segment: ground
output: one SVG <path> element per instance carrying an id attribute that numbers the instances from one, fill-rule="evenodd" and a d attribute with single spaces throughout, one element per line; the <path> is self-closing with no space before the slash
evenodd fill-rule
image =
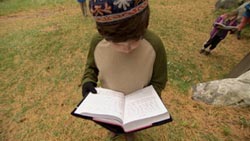
<path id="1" fill-rule="evenodd" d="M 92 122 L 72 117 L 70 113 L 81 99 L 80 79 L 83 71 L 90 37 L 96 32 L 93 20 L 90 16 L 86 18 L 82 17 L 78 4 L 66 4 L 50 8 L 46 7 L 9 14 L 0 17 L 0 25 L 1 72 L 0 76 L 1 106 L 1 140 L 5 141 L 24 140 L 82 140 L 91 141 L 108 140 L 108 132 Z M 245 141 L 250 140 L 250 109 L 238 107 L 225 107 L 209 105 L 191 99 L 192 93 L 192 86 L 198 83 L 225 78 L 230 71 L 249 51 L 250 47 L 249 40 L 249 32 L 244 32 L 241 40 L 237 40 L 235 35 L 228 35 L 213 52 L 210 56 L 199 55 L 199 50 L 204 42 L 208 39 L 213 21 L 220 12 L 214 10 L 215 0 L 192 0 L 188 1 L 182 0 L 151 0 L 151 19 L 149 28 L 160 36 L 165 46 L 168 57 L 168 83 L 162 94 L 163 102 L 168 108 L 174 120 L 173 122 L 165 125 L 148 129 L 137 133 L 137 140 L 187 141 L 192 140 L 218 141 L 222 140 L 235 141 Z M 122 137 L 116 140 L 123 140 Z"/>

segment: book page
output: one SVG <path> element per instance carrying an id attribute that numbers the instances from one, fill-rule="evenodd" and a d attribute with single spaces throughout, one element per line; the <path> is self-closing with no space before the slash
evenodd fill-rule
<path id="1" fill-rule="evenodd" d="M 161 100 L 152 86 L 150 86 L 140 90 L 128 95 L 126 95 L 125 100 L 125 105 L 124 120 L 124 124 L 137 120 L 145 119 L 148 118 L 163 114 L 168 112 Z"/>
<path id="2" fill-rule="evenodd" d="M 155 122 L 153 123 L 158 122 L 165 120 L 170 120 L 170 115 L 169 113 L 166 113 L 156 116 L 148 118 L 142 120 L 138 120 L 130 122 L 124 125 L 123 128 L 125 132 L 129 132 L 145 128 L 152 126 L 152 121 L 153 121 Z"/>
<path id="3" fill-rule="evenodd" d="M 96 88 L 97 92 L 97 94 L 94 94 L 90 93 L 85 99 L 78 107 L 75 112 L 76 113 L 87 116 L 94 117 L 103 117 L 107 118 L 108 117 L 112 118 L 112 116 L 116 120 L 122 121 L 123 117 L 124 103 L 124 95 L 121 93 L 106 89 L 100 88 Z"/>

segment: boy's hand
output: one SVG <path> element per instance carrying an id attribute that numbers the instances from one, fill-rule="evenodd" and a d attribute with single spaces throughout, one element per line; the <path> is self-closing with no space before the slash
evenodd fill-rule
<path id="1" fill-rule="evenodd" d="M 83 83 L 82 90 L 82 96 L 85 98 L 89 93 L 90 92 L 96 94 L 97 92 L 95 88 L 96 86 L 96 84 L 92 82 L 88 82 L 84 84 Z"/>

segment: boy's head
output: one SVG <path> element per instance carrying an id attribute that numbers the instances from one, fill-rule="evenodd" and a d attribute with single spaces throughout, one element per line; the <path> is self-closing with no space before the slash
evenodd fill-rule
<path id="1" fill-rule="evenodd" d="M 89 4 L 90 10 L 96 22 L 97 29 L 98 31 L 106 40 L 114 42 L 123 42 L 129 40 L 139 40 L 143 35 L 148 26 L 149 20 L 149 11 L 148 0 L 90 0 Z"/>

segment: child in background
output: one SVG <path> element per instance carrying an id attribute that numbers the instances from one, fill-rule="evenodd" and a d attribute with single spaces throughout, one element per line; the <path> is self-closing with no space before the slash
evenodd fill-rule
<path id="1" fill-rule="evenodd" d="M 97 82 L 100 82 L 101 87 L 118 91 L 128 94 L 132 92 L 143 88 L 147 86 L 152 85 L 160 97 L 161 92 L 165 87 L 167 80 L 167 65 L 165 48 L 160 38 L 151 31 L 147 30 L 149 19 L 149 9 L 148 0 L 89 0 L 90 11 L 95 19 L 97 29 L 99 34 L 94 35 L 91 42 L 82 80 L 82 93 L 83 97 L 87 96 L 89 92 L 96 93 L 95 87 L 97 86 Z M 117 126 L 98 122 L 95 122 L 109 130 L 114 135 L 121 134 L 125 135 L 126 140 L 134 140 L 134 133 L 124 133 L 123 129 Z"/>
<path id="2" fill-rule="evenodd" d="M 83 16 L 87 16 L 87 11 L 86 0 L 78 0 L 78 1 L 80 5 L 80 6 Z"/>
<path id="3" fill-rule="evenodd" d="M 218 17 L 215 21 L 213 25 L 213 28 L 211 32 L 210 31 L 210 36 L 209 40 L 205 43 L 200 51 L 200 53 L 204 53 L 205 55 L 209 55 L 213 49 L 215 49 L 217 47 L 218 43 L 222 41 L 227 35 L 229 31 L 232 33 L 236 31 L 237 19 L 236 21 L 237 15 L 237 11 L 232 12 L 227 14 L 224 14 Z M 217 24 L 221 24 L 225 26 L 235 26 L 235 28 L 229 29 L 222 28 L 220 25 Z"/>

